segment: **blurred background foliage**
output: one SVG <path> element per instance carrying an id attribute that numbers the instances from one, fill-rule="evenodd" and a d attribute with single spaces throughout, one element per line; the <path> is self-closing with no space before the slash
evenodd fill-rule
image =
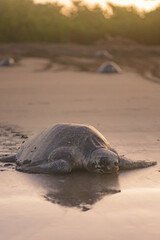
<path id="1" fill-rule="evenodd" d="M 134 7 L 121 7 L 110 4 L 106 6 L 106 9 L 102 9 L 98 4 L 91 8 L 83 3 L 82 1 L 72 1 L 72 6 L 68 12 L 63 12 L 64 6 L 57 3 L 48 3 L 42 4 L 36 3 L 32 0 L 0 0 L 0 43 L 19 42 L 55 42 L 60 43 L 71 42 L 83 44 L 90 44 L 109 36 L 119 36 L 131 39 L 144 44 L 160 44 L 160 6 L 150 12 L 139 13 Z"/>

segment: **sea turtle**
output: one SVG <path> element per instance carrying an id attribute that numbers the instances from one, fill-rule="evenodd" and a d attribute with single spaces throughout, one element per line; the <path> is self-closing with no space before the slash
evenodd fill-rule
<path id="1" fill-rule="evenodd" d="M 100 67 L 98 70 L 98 73 L 120 73 L 123 71 L 121 69 L 116 63 L 112 62 L 104 62 Z"/>
<path id="2" fill-rule="evenodd" d="M 16 163 L 16 170 L 33 173 L 69 173 L 73 170 L 78 170 L 82 169 L 98 173 L 116 173 L 120 169 L 128 169 L 143 168 L 151 166 L 156 164 L 155 160 L 151 162 L 145 161 L 139 161 L 135 162 L 118 155 L 118 154 L 110 145 L 103 135 L 93 127 L 88 125 L 78 124 L 57 124 L 46 129 L 34 137 L 23 144 L 16 155 L 3 158 L 0 159 L 0 161 L 5 162 L 11 162 L 11 161 Z"/>
<path id="3" fill-rule="evenodd" d="M 11 66 L 15 64 L 15 60 L 12 58 L 6 58 L 0 61 L 0 66 L 6 66 L 4 67 L 8 66 Z"/>

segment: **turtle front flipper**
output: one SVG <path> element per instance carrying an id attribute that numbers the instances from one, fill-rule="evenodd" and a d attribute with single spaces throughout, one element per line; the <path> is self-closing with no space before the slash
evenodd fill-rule
<path id="1" fill-rule="evenodd" d="M 16 170 L 31 173 L 50 173 L 48 174 L 57 173 L 69 173 L 72 171 L 73 167 L 73 157 L 71 152 L 69 148 L 65 147 L 62 147 L 54 149 L 50 154 L 49 153 L 48 159 L 35 160 L 33 161 L 29 160 L 17 161 L 17 165 Z"/>
<path id="2" fill-rule="evenodd" d="M 147 161 L 143 160 L 135 161 L 130 160 L 123 156 L 120 156 L 119 159 L 119 170 L 130 170 L 140 168 L 145 168 L 156 165 L 158 163 L 155 161 Z"/>
<path id="3" fill-rule="evenodd" d="M 55 160 L 51 162 L 46 162 L 48 163 L 43 164 L 40 166 L 38 166 L 39 170 L 39 172 L 50 173 L 58 173 L 56 174 L 65 173 L 70 173 L 72 170 L 72 164 L 69 162 L 63 159 L 57 159 L 59 160 Z M 38 168 L 37 171 L 35 172 L 38 172 Z"/>
<path id="4" fill-rule="evenodd" d="M 73 167 L 74 159 L 72 149 L 71 151 L 70 147 L 61 147 L 57 148 L 51 152 L 48 158 L 48 163 L 47 163 L 51 171 L 51 172 L 56 173 L 70 173 L 72 171 Z"/>
<path id="5" fill-rule="evenodd" d="M 65 160 L 61 159 L 55 161 L 51 163 L 50 164 L 49 171 L 47 172 L 56 173 L 70 173 L 72 170 L 72 164 L 69 162 Z"/>
<path id="6" fill-rule="evenodd" d="M 16 169 L 16 170 L 29 173 L 70 173 L 72 169 L 72 165 L 66 161 L 62 159 L 60 159 L 55 161 L 49 162 L 37 162 L 37 164 L 32 163 L 30 164 L 23 164 L 19 166 L 17 164 Z"/>

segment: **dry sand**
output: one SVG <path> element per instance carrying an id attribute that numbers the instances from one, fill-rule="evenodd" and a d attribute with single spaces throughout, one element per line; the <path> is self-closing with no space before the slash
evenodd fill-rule
<path id="1" fill-rule="evenodd" d="M 68 122 L 87 123 L 96 127 L 119 153 L 136 160 L 143 159 L 158 161 L 157 166 L 146 169 L 122 172 L 117 176 L 98 176 L 94 174 L 76 173 L 66 176 L 53 176 L 21 173 L 16 171 L 10 166 L 6 167 L 1 165 L 0 180 L 0 224 L 1 240 L 22 240 L 31 239 L 38 240 L 45 239 L 49 240 L 76 239 L 96 240 L 111 239 L 137 239 L 156 240 L 160 239 L 160 171 L 160 156 L 160 85 L 150 82 L 133 72 L 124 72 L 120 74 L 102 75 L 95 73 L 87 73 L 68 70 L 62 71 L 55 71 L 55 67 L 45 70 L 49 63 L 48 59 L 28 58 L 20 61 L 18 66 L 7 68 L 0 68 L 0 132 L 1 136 L 0 147 L 0 154 L 15 152 L 15 146 L 19 146 L 24 134 L 31 136 L 48 126 L 60 122 Z"/>

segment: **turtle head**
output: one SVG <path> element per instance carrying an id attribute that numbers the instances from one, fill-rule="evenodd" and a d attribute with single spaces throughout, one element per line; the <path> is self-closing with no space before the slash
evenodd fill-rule
<path id="1" fill-rule="evenodd" d="M 92 152 L 89 160 L 87 165 L 87 169 L 90 171 L 100 173 L 116 173 L 119 169 L 118 164 L 119 166 L 119 159 L 118 154 L 108 149 L 100 148 L 101 149 L 97 149 Z"/>

